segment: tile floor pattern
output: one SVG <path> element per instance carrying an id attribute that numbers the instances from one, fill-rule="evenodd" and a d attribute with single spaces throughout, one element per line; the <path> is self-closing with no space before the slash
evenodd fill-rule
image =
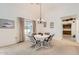
<path id="1" fill-rule="evenodd" d="M 28 41 L 17 44 L 15 44 L 13 45 L 0 48 L 0 54 L 3 55 L 70 55 L 71 53 L 71 55 L 75 54 L 79 54 L 79 43 L 73 42 L 74 41 L 64 40 L 55 40 L 54 42 L 54 46 L 53 46 L 49 48 L 42 48 L 38 50 L 34 49 L 35 48 L 30 48 L 30 43 Z"/>

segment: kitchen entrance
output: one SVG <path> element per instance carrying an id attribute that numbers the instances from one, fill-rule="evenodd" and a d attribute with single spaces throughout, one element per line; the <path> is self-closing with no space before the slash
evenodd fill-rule
<path id="1" fill-rule="evenodd" d="M 76 36 L 76 17 L 64 17 L 62 21 L 62 25 L 63 31 L 62 30 L 63 38 L 67 40 L 68 38 L 68 40 L 77 41 L 75 40 Z"/>

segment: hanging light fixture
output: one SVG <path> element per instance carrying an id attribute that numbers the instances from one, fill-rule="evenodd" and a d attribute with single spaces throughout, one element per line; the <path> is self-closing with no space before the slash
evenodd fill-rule
<path id="1" fill-rule="evenodd" d="M 39 4 L 40 8 L 40 17 L 41 18 L 37 19 L 38 23 L 40 23 L 40 24 L 45 22 L 45 21 L 42 17 L 42 4 L 41 3 Z"/>

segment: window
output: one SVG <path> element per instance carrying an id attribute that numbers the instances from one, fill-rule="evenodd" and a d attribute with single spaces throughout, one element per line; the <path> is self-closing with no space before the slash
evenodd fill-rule
<path id="1" fill-rule="evenodd" d="M 28 20 L 26 22 L 25 20 L 24 27 L 25 34 L 31 34 L 32 32 L 32 21 Z"/>

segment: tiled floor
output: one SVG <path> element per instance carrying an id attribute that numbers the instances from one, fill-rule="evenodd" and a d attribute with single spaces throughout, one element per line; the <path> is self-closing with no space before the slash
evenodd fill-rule
<path id="1" fill-rule="evenodd" d="M 1 48 L 0 49 L 0 54 L 2 55 L 6 54 L 4 55 L 60 55 L 64 54 L 62 55 L 66 54 L 70 55 L 68 54 L 79 54 L 79 43 L 78 43 L 71 41 L 63 39 L 64 40 L 55 40 L 54 42 L 54 46 L 53 46 L 50 48 L 42 48 L 38 50 L 37 50 L 34 48 L 30 48 L 30 43 L 28 41 L 17 44 L 16 44 L 9 46 Z"/>

